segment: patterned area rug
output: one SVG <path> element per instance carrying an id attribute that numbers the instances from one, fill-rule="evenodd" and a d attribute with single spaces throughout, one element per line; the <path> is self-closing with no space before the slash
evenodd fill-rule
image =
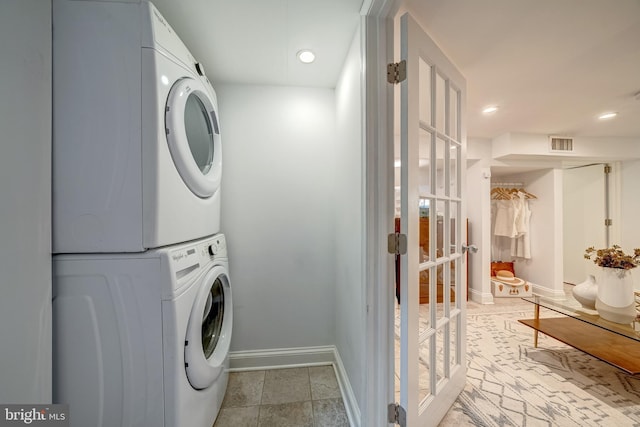
<path id="1" fill-rule="evenodd" d="M 468 323 L 467 361 L 468 365 L 467 386 L 439 426 L 484 426 L 491 427 L 514 426 L 616 426 L 640 426 L 640 379 L 629 375 L 609 365 L 540 333 L 538 349 L 533 347 L 533 330 L 517 322 L 517 319 L 532 318 L 532 305 L 524 307 L 513 307 L 516 311 L 496 313 L 469 310 L 467 315 Z"/>

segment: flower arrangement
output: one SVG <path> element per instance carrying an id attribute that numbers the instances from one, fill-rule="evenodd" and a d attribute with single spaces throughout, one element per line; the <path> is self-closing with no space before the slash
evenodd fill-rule
<path id="1" fill-rule="evenodd" d="M 592 261 L 599 266 L 604 267 L 628 270 L 637 267 L 640 263 L 640 248 L 634 249 L 633 255 L 626 254 L 619 245 L 613 245 L 611 248 L 596 249 L 592 246 L 585 250 L 584 258 Z"/>

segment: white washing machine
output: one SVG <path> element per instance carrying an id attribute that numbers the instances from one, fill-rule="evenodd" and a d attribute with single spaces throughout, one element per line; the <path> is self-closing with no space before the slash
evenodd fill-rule
<path id="1" fill-rule="evenodd" d="M 69 404 L 71 427 L 212 427 L 222 402 L 228 381 L 228 354 L 232 330 L 232 301 L 225 236 L 220 234 L 213 237 L 138 254 L 79 254 L 54 256 L 53 301 L 53 402 Z"/>
<path id="2" fill-rule="evenodd" d="M 216 94 L 205 75 L 203 69 L 155 7 L 147 1 L 53 0 L 53 253 L 104 253 L 139 252 L 220 233 L 220 191 L 222 152 Z"/>

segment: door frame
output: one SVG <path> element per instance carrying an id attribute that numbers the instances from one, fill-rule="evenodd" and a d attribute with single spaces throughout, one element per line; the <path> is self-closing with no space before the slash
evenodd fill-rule
<path id="1" fill-rule="evenodd" d="M 364 91 L 364 121 L 366 178 L 365 182 L 366 218 L 365 249 L 366 319 L 366 364 L 365 395 L 361 410 L 361 426 L 378 426 L 393 425 L 388 422 L 387 405 L 395 400 L 394 391 L 394 330 L 388 327 L 394 322 L 394 297 L 395 291 L 394 258 L 387 250 L 387 234 L 394 231 L 393 212 L 394 187 L 393 152 L 393 85 L 388 84 L 386 78 L 386 64 L 393 61 L 393 19 L 401 4 L 401 0 L 364 0 L 361 12 L 364 28 L 363 35 Z"/>

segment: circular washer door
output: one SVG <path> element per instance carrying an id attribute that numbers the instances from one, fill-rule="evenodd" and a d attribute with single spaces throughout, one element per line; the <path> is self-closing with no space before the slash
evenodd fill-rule
<path id="1" fill-rule="evenodd" d="M 217 190 L 220 184 L 222 156 L 221 145 L 216 103 L 209 95 L 204 85 L 201 81 L 186 77 L 177 81 L 170 90 L 165 111 L 165 122 L 167 139 L 172 158 L 181 177 L 189 189 L 200 198 L 207 198 L 212 196 Z"/>
<path id="2" fill-rule="evenodd" d="M 224 364 L 229 350 L 232 326 L 232 314 L 231 291 L 226 270 L 221 266 L 215 266 L 207 273 L 202 281 L 189 318 L 185 347 L 185 366 L 187 378 L 194 389 L 203 389 L 209 387 L 225 369 Z"/>

